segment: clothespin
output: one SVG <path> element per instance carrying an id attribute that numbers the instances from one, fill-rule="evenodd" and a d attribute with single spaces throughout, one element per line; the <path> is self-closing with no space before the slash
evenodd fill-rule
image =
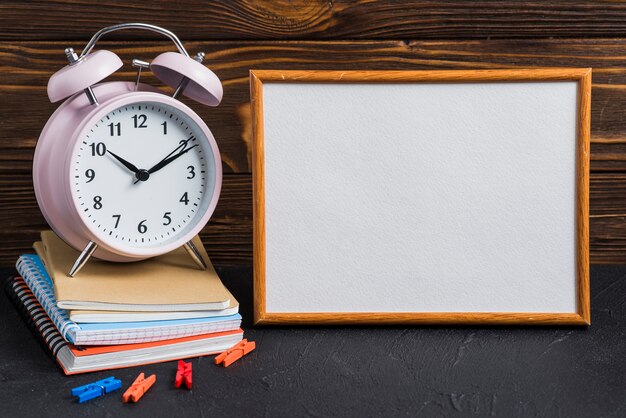
<path id="1" fill-rule="evenodd" d="M 121 381 L 112 376 L 107 378 L 85 385 L 72 389 L 70 394 L 73 396 L 78 397 L 78 403 L 83 403 L 87 401 L 104 395 L 108 393 L 112 392 L 121 388 Z"/>
<path id="2" fill-rule="evenodd" d="M 223 363 L 224 367 L 227 367 L 240 358 L 249 353 L 255 349 L 255 342 L 251 341 L 249 343 L 247 339 L 244 339 L 238 343 L 234 346 L 218 355 L 215 359 L 215 363 L 218 364 Z"/>
<path id="3" fill-rule="evenodd" d="M 192 362 L 187 363 L 179 359 L 177 371 L 175 379 L 175 387 L 179 388 L 183 382 L 188 389 L 192 389 Z"/>
<path id="4" fill-rule="evenodd" d="M 156 381 L 156 375 L 154 374 L 146 378 L 143 372 L 138 375 L 138 376 L 131 386 L 125 392 L 122 397 L 123 402 L 127 403 L 131 401 L 136 403 L 148 390 Z"/>

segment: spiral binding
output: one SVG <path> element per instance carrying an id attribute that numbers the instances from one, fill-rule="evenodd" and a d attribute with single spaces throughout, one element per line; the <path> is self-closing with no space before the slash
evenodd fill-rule
<path id="1" fill-rule="evenodd" d="M 62 336 L 43 308 L 38 302 L 35 295 L 31 291 L 25 281 L 20 278 L 12 278 L 5 284 L 5 292 L 35 336 L 52 357 L 56 358 L 59 350 L 69 344 Z"/>
<path id="2" fill-rule="evenodd" d="M 16 266 L 18 271 L 40 304 L 66 341 L 73 343 L 75 340 L 76 331 L 81 330 L 77 324 L 70 320 L 68 312 L 57 307 L 52 283 L 45 270 L 45 269 L 38 256 L 27 254 L 19 257 Z"/>

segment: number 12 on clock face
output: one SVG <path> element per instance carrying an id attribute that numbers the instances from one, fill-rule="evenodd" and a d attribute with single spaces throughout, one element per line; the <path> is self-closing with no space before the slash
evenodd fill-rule
<path id="1" fill-rule="evenodd" d="M 214 194 L 216 185 L 216 168 L 214 151 L 204 130 L 188 115 L 172 106 L 156 102 L 139 102 L 115 108 L 96 121 L 80 140 L 72 158 L 73 178 L 71 189 L 78 203 L 80 214 L 84 221 L 112 241 L 121 245 L 140 248 L 149 248 L 171 241 L 195 225 L 206 211 Z"/>
<path id="2" fill-rule="evenodd" d="M 222 168 L 218 145 L 207 125 L 198 114 L 177 98 L 183 96 L 203 106 L 218 106 L 223 98 L 223 88 L 218 76 L 203 64 L 205 53 L 199 52 L 191 57 L 176 34 L 164 28 L 144 23 L 126 23 L 106 27 L 96 32 L 79 54 L 69 47 L 64 49 L 67 65 L 55 72 L 48 81 L 47 92 L 51 103 L 63 102 L 49 118 L 38 139 L 33 160 L 33 185 L 38 204 L 47 222 L 57 235 L 79 253 L 68 271 L 69 276 L 75 276 L 91 257 L 114 262 L 140 261 L 184 247 L 197 267 L 206 268 L 207 264 L 193 240 L 207 223 L 216 207 L 222 185 Z M 168 37 L 179 50 L 160 53 L 149 62 L 133 59 L 133 66 L 139 70 L 134 81 L 103 81 L 123 66 L 122 59 L 112 51 L 94 48 L 103 35 L 125 29 L 150 31 Z M 165 85 L 175 90 L 172 94 L 141 81 L 141 71 L 147 68 Z"/>

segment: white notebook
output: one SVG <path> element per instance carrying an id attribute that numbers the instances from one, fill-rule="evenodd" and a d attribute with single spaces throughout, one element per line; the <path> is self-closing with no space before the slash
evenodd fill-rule
<path id="1" fill-rule="evenodd" d="M 238 313 L 239 306 L 236 300 L 232 296 L 231 301 L 231 307 L 220 310 L 198 311 L 169 311 L 159 312 L 123 311 L 102 311 L 80 310 L 69 310 L 69 319 L 77 323 L 96 323 L 119 322 L 133 322 L 154 321 L 173 320 L 212 317 L 220 317 L 234 315 Z"/>

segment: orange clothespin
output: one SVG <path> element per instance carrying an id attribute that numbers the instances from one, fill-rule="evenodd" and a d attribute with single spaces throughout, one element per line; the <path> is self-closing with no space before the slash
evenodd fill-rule
<path id="1" fill-rule="evenodd" d="M 138 402 L 139 400 L 148 390 L 156 381 L 156 375 L 154 374 L 146 378 L 143 372 L 138 375 L 138 376 L 131 386 L 125 392 L 122 397 L 123 403 L 134 402 Z"/>
<path id="2" fill-rule="evenodd" d="M 192 362 L 187 363 L 179 359 L 177 371 L 175 379 L 175 387 L 179 388 L 183 382 L 188 389 L 192 389 Z"/>
<path id="3" fill-rule="evenodd" d="M 218 355 L 215 359 L 215 363 L 218 364 L 223 363 L 223 367 L 227 367 L 237 360 L 241 358 L 255 349 L 255 342 L 251 341 L 249 343 L 247 339 L 244 339 L 238 343 L 234 346 Z"/>

